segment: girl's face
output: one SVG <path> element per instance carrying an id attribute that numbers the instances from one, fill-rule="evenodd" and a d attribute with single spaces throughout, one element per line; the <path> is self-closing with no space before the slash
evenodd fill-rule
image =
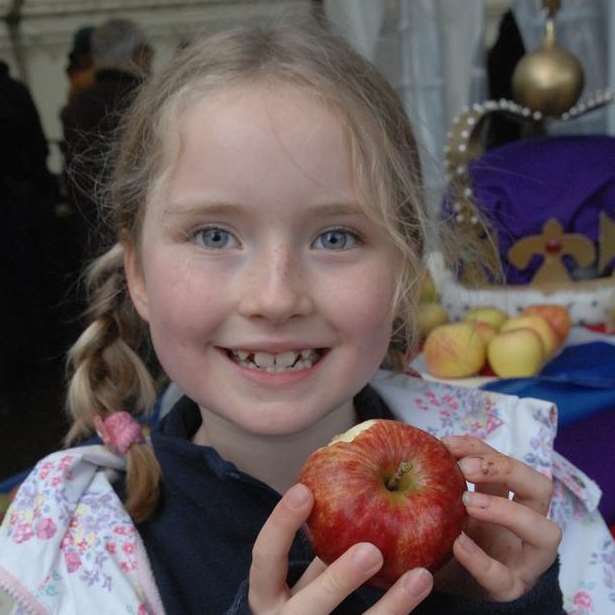
<path id="1" fill-rule="evenodd" d="M 309 427 L 330 412 L 347 405 L 377 370 L 389 345 L 392 327 L 392 300 L 401 262 L 386 233 L 364 216 L 357 201 L 347 140 L 337 115 L 308 94 L 291 86 L 261 86 L 230 87 L 191 106 L 179 122 L 180 151 L 166 187 L 152 197 L 145 216 L 139 255 L 128 249 L 126 261 L 130 293 L 140 314 L 149 324 L 155 349 L 166 374 L 202 407 L 253 434 L 291 434 Z"/>

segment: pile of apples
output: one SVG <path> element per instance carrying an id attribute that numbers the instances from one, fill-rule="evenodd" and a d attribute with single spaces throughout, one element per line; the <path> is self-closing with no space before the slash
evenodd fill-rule
<path id="1" fill-rule="evenodd" d="M 570 316 L 566 307 L 553 304 L 541 304 L 527 307 L 518 315 L 512 317 L 502 310 L 491 306 L 480 307 L 469 310 L 461 321 L 438 324 L 429 328 L 425 335 L 423 353 L 428 372 L 436 378 L 462 378 L 488 373 L 501 377 L 530 377 L 540 372 L 545 363 L 553 357 L 565 342 L 571 326 Z"/>

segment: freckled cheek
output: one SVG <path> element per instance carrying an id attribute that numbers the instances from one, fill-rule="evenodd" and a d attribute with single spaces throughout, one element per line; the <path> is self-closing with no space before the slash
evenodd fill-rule
<path id="1" fill-rule="evenodd" d="M 359 342 L 366 352 L 377 354 L 386 352 L 388 347 L 392 330 L 392 305 L 394 294 L 394 282 L 386 278 L 390 276 L 380 274 L 380 278 L 373 276 L 365 279 L 372 281 L 365 284 L 357 283 L 348 299 L 346 309 L 339 311 L 344 313 L 345 328 L 357 336 Z"/>
<path id="2" fill-rule="evenodd" d="M 196 285 L 179 277 L 170 276 L 156 281 L 152 286 L 150 294 L 150 326 L 152 330 L 152 337 L 175 336 L 178 342 L 188 344 L 195 341 L 195 336 L 210 333 L 220 324 L 228 310 L 220 293 L 215 291 L 215 285 L 209 284 Z"/>
<path id="3" fill-rule="evenodd" d="M 168 309 L 161 308 L 155 312 L 154 317 L 161 330 L 189 336 L 210 331 L 220 323 L 224 316 L 225 311 L 218 306 L 208 298 L 200 298 L 191 294 L 180 299 L 174 298 L 168 303 Z"/>
<path id="4" fill-rule="evenodd" d="M 363 347 L 365 353 L 376 356 L 386 353 L 390 341 L 392 330 L 392 320 L 389 306 L 384 306 L 380 303 L 375 305 L 365 305 L 365 312 L 359 312 L 354 318 L 354 326 L 356 331 L 360 333 L 360 343 Z"/>

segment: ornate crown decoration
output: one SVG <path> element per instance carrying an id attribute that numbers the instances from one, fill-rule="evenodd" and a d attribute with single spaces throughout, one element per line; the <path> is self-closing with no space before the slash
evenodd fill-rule
<path id="1" fill-rule="evenodd" d="M 481 263 L 464 265 L 462 281 L 455 280 L 439 261 L 433 265 L 432 275 L 442 295 L 449 291 L 449 309 L 455 312 L 454 304 L 462 304 L 458 311 L 460 317 L 464 308 L 488 302 L 510 309 L 521 309 L 530 302 L 545 302 L 571 304 L 589 302 L 595 309 L 577 309 L 576 322 L 589 324 L 615 320 L 615 273 L 608 277 L 608 272 L 615 255 L 615 221 L 604 212 L 600 212 L 598 241 L 594 242 L 582 234 L 565 232 L 560 221 L 553 217 L 545 219 L 542 232 L 521 238 L 503 256 L 499 252 L 495 233 L 486 232 L 472 186 L 468 165 L 484 153 L 484 133 L 489 119 L 495 114 L 502 114 L 520 125 L 523 136 L 544 132 L 546 121 L 568 121 L 612 103 L 615 99 L 615 90 L 596 91 L 579 101 L 584 82 L 582 66 L 574 55 L 556 44 L 554 17 L 561 6 L 559 0 L 543 0 L 546 16 L 544 40 L 540 48 L 525 55 L 514 70 L 512 86 L 515 100 L 491 100 L 465 108 L 454 120 L 445 149 L 447 178 L 454 191 L 451 204 L 452 222 L 475 237 L 482 250 Z M 524 269 L 535 255 L 543 259 L 530 283 L 496 287 L 471 285 L 475 280 L 484 278 L 484 263 L 490 263 L 498 268 L 504 257 L 513 268 Z M 596 266 L 598 278 L 577 281 L 572 279 L 564 263 L 572 258 L 579 267 Z"/>

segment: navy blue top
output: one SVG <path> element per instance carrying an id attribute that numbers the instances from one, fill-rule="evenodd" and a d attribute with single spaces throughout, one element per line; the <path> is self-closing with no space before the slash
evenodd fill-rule
<path id="1" fill-rule="evenodd" d="M 278 492 L 221 458 L 214 448 L 192 444 L 191 439 L 201 424 L 201 414 L 196 404 L 184 396 L 152 433 L 152 443 L 162 470 L 160 507 L 151 519 L 137 526 L 144 543 L 167 615 L 208 614 L 247 615 L 251 612 L 247 603 L 248 578 L 252 546 L 260 530 L 281 496 Z M 478 615 L 485 613 L 559 615 L 563 613 L 555 563 L 533 590 L 520 599 L 510 603 L 490 603 L 470 601 L 434 592 L 414 613 L 418 614 L 439 613 Z M 289 555 L 289 584 L 293 585 L 315 555 L 304 532 L 298 532 Z M 367 387 L 354 399 L 359 421 L 375 418 L 393 418 L 389 410 L 373 389 Z M 380 590 L 365 586 L 356 591 L 333 612 L 337 615 L 361 614 L 383 594 Z"/>

